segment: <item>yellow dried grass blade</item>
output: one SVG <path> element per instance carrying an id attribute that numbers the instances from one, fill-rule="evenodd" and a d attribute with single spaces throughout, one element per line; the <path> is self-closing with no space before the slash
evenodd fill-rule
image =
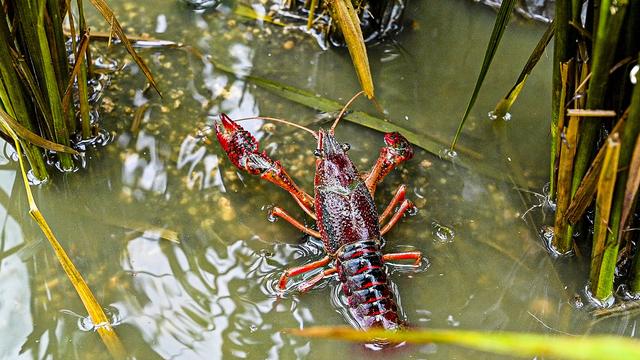
<path id="1" fill-rule="evenodd" d="M 629 167 L 629 173 L 626 187 L 622 213 L 620 231 L 625 231 L 626 226 L 630 217 L 640 186 L 640 135 L 636 138 L 636 142 Z"/>
<path id="2" fill-rule="evenodd" d="M 161 95 L 160 91 L 157 86 L 156 82 L 151 72 L 143 60 L 135 50 L 131 42 L 126 35 L 120 24 L 116 18 L 114 13 L 109 7 L 104 0 L 89 0 L 110 25 L 113 31 L 124 45 L 126 49 L 140 68 L 154 89 Z"/>
<path id="3" fill-rule="evenodd" d="M 307 30 L 310 30 L 313 24 L 314 19 L 315 15 L 315 10 L 318 4 L 318 0 L 311 0 L 309 9 L 309 13 L 307 23 Z"/>
<path id="4" fill-rule="evenodd" d="M 76 60 L 69 78 L 69 81 L 66 87 L 63 98 L 63 108 L 64 114 L 68 112 L 71 100 L 73 85 L 80 72 L 82 64 L 84 63 L 85 57 L 84 55 L 87 49 L 90 39 L 90 35 L 88 29 L 82 38 L 80 44 L 79 49 L 74 57 Z"/>
<path id="5" fill-rule="evenodd" d="M 360 26 L 358 17 L 352 5 L 350 0 L 331 0 L 330 4 L 332 9 L 333 17 L 341 31 L 343 35 L 348 48 L 361 85 L 363 90 L 369 99 L 374 98 L 374 87 L 363 37 Z"/>
<path id="6" fill-rule="evenodd" d="M 619 136 L 615 133 L 613 139 L 607 139 L 606 148 L 602 168 L 597 185 L 596 212 L 594 224 L 593 244 L 590 277 L 590 285 L 593 293 L 599 300 L 605 300 L 611 296 L 610 290 L 613 282 L 612 273 L 602 273 L 601 269 L 605 252 L 617 251 L 617 244 L 608 244 L 606 240 L 609 230 L 609 221 L 614 190 L 617 175 L 620 150 L 620 143 Z"/>
<path id="7" fill-rule="evenodd" d="M 275 19 L 271 16 L 264 14 L 257 13 L 255 9 L 248 5 L 243 3 L 238 3 L 234 11 L 236 15 L 250 19 L 259 21 L 263 21 L 271 24 L 281 26 L 285 26 L 286 24 L 279 20 Z"/>
<path id="8" fill-rule="evenodd" d="M 596 156 L 592 162 L 589 169 L 583 179 L 573 198 L 569 207 L 565 214 L 568 221 L 572 224 L 576 224 L 580 219 L 592 201 L 595 195 L 598 181 L 598 175 L 600 174 L 606 150 L 606 142 L 599 150 Z M 607 139 L 613 139 L 614 134 L 618 137 L 624 126 L 627 117 L 623 115 L 613 129 Z"/>
<path id="9" fill-rule="evenodd" d="M 20 142 L 17 135 L 11 128 L 4 118 L 0 116 L 0 124 L 5 132 L 10 135 L 14 142 L 20 166 L 21 173 L 29 205 L 29 213 L 39 226 L 47 239 L 50 243 L 63 269 L 67 275 L 84 305 L 101 338 L 111 355 L 116 359 L 126 359 L 126 352 L 119 338 L 111 326 L 107 317 L 86 283 L 62 247 L 57 240 L 51 229 L 36 205 L 34 198 L 29 185 L 26 168 L 23 160 Z"/>
<path id="10" fill-rule="evenodd" d="M 53 142 L 42 137 L 34 133 L 25 127 L 21 125 L 12 117 L 7 113 L 0 108 L 0 118 L 10 126 L 20 138 L 24 139 L 37 146 L 50 150 L 58 152 L 62 152 L 76 155 L 80 154 L 77 151 L 67 146 Z"/>
<path id="11" fill-rule="evenodd" d="M 570 190 L 571 178 L 573 171 L 573 167 L 579 127 L 579 117 L 572 117 L 567 128 L 565 139 L 562 143 L 561 147 L 558 171 L 556 212 L 553 245 L 554 249 L 561 253 L 565 253 L 571 250 L 571 239 L 567 232 L 567 228 L 566 211 L 569 205 L 571 195 Z"/>
<path id="12" fill-rule="evenodd" d="M 623 360 L 631 360 L 640 358 L 640 341 L 624 337 L 605 335 L 575 336 L 509 332 L 486 332 L 467 330 L 419 329 L 410 329 L 398 331 L 392 331 L 380 329 L 370 329 L 366 331 L 343 327 L 312 327 L 303 329 L 289 329 L 289 333 L 299 336 L 334 339 L 344 341 L 368 342 L 383 339 L 387 341 L 399 343 L 404 342 L 419 344 L 439 343 L 460 346 L 471 349 L 506 355 L 512 357 L 517 356 L 529 358 L 546 357 L 557 359 L 588 360 L 610 359 Z"/>

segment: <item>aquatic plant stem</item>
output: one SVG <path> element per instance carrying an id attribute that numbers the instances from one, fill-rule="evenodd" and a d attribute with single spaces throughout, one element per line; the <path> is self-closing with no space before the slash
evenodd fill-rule
<path id="1" fill-rule="evenodd" d="M 561 65 L 569 61 L 574 48 L 571 34 L 570 21 L 572 12 L 570 0 L 556 0 L 555 7 L 555 32 L 553 62 L 552 89 L 552 113 L 551 126 L 550 177 L 549 194 L 551 201 L 555 198 L 557 179 L 557 169 L 560 149 L 559 144 L 560 132 L 563 130 L 559 128 L 560 117 L 564 117 L 564 108 L 562 99 L 565 98 L 568 88 L 565 77 L 564 82 L 561 72 Z"/>
<path id="2" fill-rule="evenodd" d="M 43 9 L 38 9 L 37 16 L 36 33 L 39 49 L 39 56 L 41 56 L 41 63 L 45 86 L 48 97 L 51 114 L 53 121 L 56 142 L 69 147 L 70 141 L 67 125 L 63 115 L 61 97 L 53 65 L 48 42 L 44 26 L 44 16 Z M 72 159 L 69 154 L 60 153 L 58 156 L 62 170 L 72 170 L 74 166 Z"/>
<path id="3" fill-rule="evenodd" d="M 569 224 L 566 219 L 566 211 L 569 207 L 571 194 L 569 185 L 573 170 L 573 165 L 575 157 L 576 146 L 580 124 L 580 118 L 574 116 L 569 119 L 569 124 L 567 128 L 564 141 L 561 144 L 557 178 L 558 184 L 556 191 L 556 209 L 554 227 L 554 236 L 552 242 L 552 246 L 554 250 L 561 254 L 568 253 L 573 248 L 572 238 Z"/>
<path id="4" fill-rule="evenodd" d="M 78 82 L 79 100 L 82 136 L 85 140 L 91 136 L 90 119 L 89 111 L 90 107 L 88 99 L 88 65 L 89 67 L 87 52 L 80 49 L 79 48 L 76 57 L 76 61 L 81 61 L 80 58 L 84 58 L 85 60 L 81 66 L 78 76 Z M 89 41 L 89 34 L 84 15 L 83 3 L 82 0 L 77 0 L 80 37 L 87 36 L 87 44 Z"/>
<path id="5" fill-rule="evenodd" d="M 605 301 L 611 297 L 612 292 L 615 264 L 618 251 L 618 246 L 617 242 L 611 242 L 607 235 L 609 227 L 613 225 L 610 219 L 612 200 L 616 181 L 620 150 L 620 142 L 618 136 L 614 136 L 613 139 L 609 139 L 606 144 L 606 150 L 601 171 L 598 182 L 598 190 L 596 200 L 596 212 L 594 222 L 593 244 L 592 248 L 590 274 L 590 289 L 593 295 L 600 301 Z"/>
<path id="6" fill-rule="evenodd" d="M 635 141 L 640 141 L 640 129 L 637 128 L 640 127 L 640 83 L 637 82 L 633 89 L 629 119 L 629 123 L 635 123 L 632 131 L 636 131 Z M 640 251 L 636 250 L 634 270 L 633 279 L 631 283 L 631 290 L 635 293 L 640 293 Z M 640 81 L 640 74 L 636 74 L 636 79 Z M 625 138 L 625 141 L 632 141 L 628 138 Z M 627 134 L 627 130 L 625 127 L 625 137 Z M 626 230 L 621 228 L 620 232 Z M 634 145 L 638 147 L 638 144 Z"/>
<path id="7" fill-rule="evenodd" d="M 32 121 L 32 114 L 30 113 L 25 92 L 14 69 L 11 54 L 10 44 L 11 34 L 5 21 L 6 15 L 4 8 L 0 5 L 0 82 L 2 82 L 0 100 L 3 104 L 4 109 L 22 125 L 29 130 L 33 131 L 35 127 Z M 48 176 L 43 157 L 42 151 L 34 145 L 26 143 L 25 146 L 25 153 L 29 161 L 34 177 L 39 180 L 45 180 Z"/>
<path id="8" fill-rule="evenodd" d="M 602 0 L 594 46 L 590 81 L 587 96 L 586 108 L 595 110 L 601 109 L 604 103 L 605 92 L 611 66 L 612 65 L 619 34 L 624 18 L 627 0 L 620 0 L 613 4 L 608 0 Z M 597 119 L 585 122 L 578 144 L 572 183 L 572 194 L 575 194 L 590 164 L 597 137 L 597 130 L 601 123 Z M 612 5 L 617 11 L 611 10 Z"/>

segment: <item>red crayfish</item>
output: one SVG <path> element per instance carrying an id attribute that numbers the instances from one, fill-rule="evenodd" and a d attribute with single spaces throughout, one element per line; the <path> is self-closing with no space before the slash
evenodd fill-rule
<path id="1" fill-rule="evenodd" d="M 420 266 L 422 253 L 417 251 L 399 253 L 381 254 L 382 238 L 403 215 L 415 206 L 405 198 L 406 187 L 401 185 L 383 212 L 379 215 L 373 199 L 377 184 L 394 168 L 413 156 L 413 150 L 409 142 L 397 132 L 384 134 L 385 143 L 373 168 L 365 175 L 360 174 L 348 156 L 349 144 L 337 142 L 333 131 L 345 111 L 346 106 L 328 131 L 321 129 L 316 132 L 303 128 L 317 139 L 315 180 L 313 197 L 301 189 L 287 173 L 279 161 L 274 161 L 264 152 L 258 151 L 258 143 L 254 137 L 223 113 L 215 125 L 217 139 L 233 164 L 239 169 L 260 177 L 277 185 L 290 193 L 303 210 L 316 221 L 317 230 L 307 227 L 278 207 L 272 208 L 272 214 L 287 221 L 304 233 L 321 239 L 327 255 L 320 260 L 286 270 L 279 279 L 279 289 L 284 290 L 290 277 L 302 274 L 332 264 L 328 268 L 298 286 L 299 291 L 309 290 L 324 278 L 337 273 L 350 310 L 360 328 L 381 327 L 385 329 L 398 329 L 403 326 L 404 320 L 400 319 L 394 293 L 388 281 L 384 265 L 387 260 L 414 260 L 414 266 Z M 283 122 L 279 119 L 261 118 Z M 357 95 L 350 100 L 347 106 L 355 99 Z M 300 128 L 304 127 L 286 122 Z"/>

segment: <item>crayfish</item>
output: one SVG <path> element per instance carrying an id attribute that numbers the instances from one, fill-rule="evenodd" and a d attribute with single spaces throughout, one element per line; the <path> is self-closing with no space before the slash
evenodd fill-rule
<path id="1" fill-rule="evenodd" d="M 308 291 L 325 278 L 337 274 L 351 313 L 361 328 L 381 327 L 385 329 L 400 329 L 404 324 L 404 320 L 400 318 L 396 299 L 385 270 L 385 262 L 391 260 L 413 260 L 413 266 L 419 266 L 423 255 L 418 251 L 382 254 L 383 237 L 414 205 L 410 200 L 405 199 L 406 187 L 401 185 L 383 212 L 379 214 L 373 199 L 378 184 L 393 168 L 413 157 L 413 150 L 406 138 L 395 131 L 384 135 L 385 143 L 373 168 L 364 175 L 360 174 L 347 154 L 350 145 L 336 141 L 334 130 L 346 109 L 356 99 L 358 93 L 347 104 L 328 131 L 321 129 L 317 132 L 283 120 L 270 118 L 258 118 L 288 123 L 309 132 L 317 139 L 315 176 L 313 197 L 300 188 L 287 173 L 279 161 L 274 161 L 264 152 L 259 152 L 257 140 L 247 131 L 223 113 L 215 125 L 217 139 L 233 164 L 239 169 L 255 175 L 275 184 L 290 193 L 298 204 L 316 223 L 317 230 L 306 226 L 279 207 L 272 207 L 272 215 L 285 220 L 304 233 L 322 240 L 326 256 L 320 260 L 286 270 L 280 278 L 278 288 L 285 290 L 289 278 L 320 268 L 326 268 L 297 287 L 301 291 Z"/>

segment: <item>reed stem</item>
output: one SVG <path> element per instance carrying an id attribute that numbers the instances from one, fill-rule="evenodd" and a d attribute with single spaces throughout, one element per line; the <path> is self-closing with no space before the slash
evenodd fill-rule
<path id="1" fill-rule="evenodd" d="M 563 81 L 561 71 L 561 64 L 568 62 L 572 56 L 573 44 L 573 40 L 569 21 L 573 18 L 571 8 L 572 4 L 570 0 L 556 0 L 555 11 L 555 33 L 552 84 L 552 110 L 551 133 L 550 181 L 549 192 L 551 200 L 555 199 L 557 179 L 558 174 L 557 170 L 560 148 L 559 141 L 561 129 L 558 125 L 560 121 L 560 116 L 564 117 L 564 108 L 561 104 L 561 100 L 569 89 Z"/>
<path id="2" fill-rule="evenodd" d="M 609 71 L 612 65 L 616 47 L 626 11 L 627 0 L 621 0 L 614 3 L 609 0 L 602 0 L 601 5 L 592 58 L 591 77 L 587 94 L 586 109 L 598 110 L 604 106 L 605 92 L 609 76 Z M 594 119 L 586 122 L 579 140 L 572 183 L 572 195 L 575 194 L 589 166 L 596 143 L 600 121 Z M 611 11 L 613 7 L 617 11 Z"/>

